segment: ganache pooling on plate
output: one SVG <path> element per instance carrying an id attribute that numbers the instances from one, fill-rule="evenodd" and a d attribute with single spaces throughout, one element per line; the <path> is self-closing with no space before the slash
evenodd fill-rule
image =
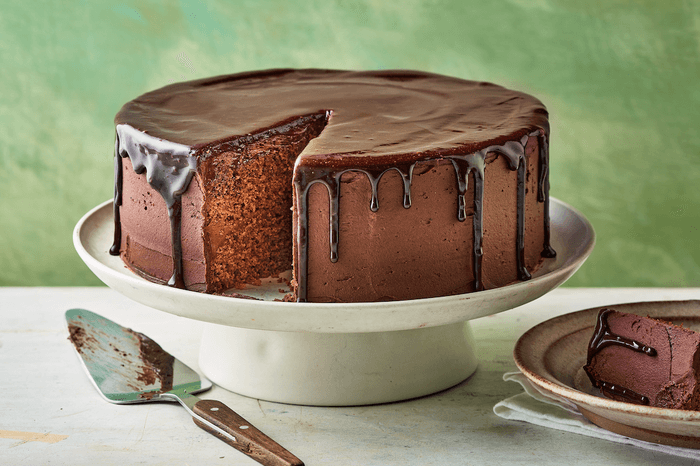
<path id="1" fill-rule="evenodd" d="M 598 314 L 594 334 L 589 343 L 587 354 L 587 364 L 590 364 L 596 353 L 608 346 L 617 345 L 654 357 L 658 354 L 655 349 L 640 342 L 612 333 L 608 323 L 608 316 L 615 311 L 612 309 L 602 309 Z M 650 401 L 648 397 L 644 396 L 624 387 L 604 381 L 598 381 L 602 390 L 637 404 L 649 405 Z M 594 386 L 596 382 L 587 369 L 586 372 Z"/>
<path id="2" fill-rule="evenodd" d="M 268 70 L 174 84 L 144 95 L 125 105 L 116 117 L 114 214 L 115 234 L 110 254 L 118 255 L 121 242 L 119 207 L 122 201 L 122 158 L 129 157 L 137 174 L 146 173 L 149 185 L 160 194 L 167 205 L 170 222 L 173 270 L 169 285 L 184 289 L 181 235 L 181 199 L 203 158 L 222 153 L 231 147 L 273 134 L 284 133 L 295 126 L 322 119 L 325 126 L 296 159 L 293 182 L 298 208 L 297 236 L 299 247 L 297 301 L 306 301 L 308 195 L 309 187 L 318 182 L 327 188 L 330 201 L 330 261 L 338 261 L 341 177 L 346 172 L 360 172 L 367 176 L 372 190 L 369 208 L 378 212 L 378 184 L 384 174 L 396 170 L 403 180 L 403 207 L 411 208 L 411 182 L 416 164 L 440 159 L 450 161 L 454 169 L 458 193 L 457 219 L 462 223 L 468 218 L 466 197 L 469 175 L 474 179 L 473 249 L 472 258 L 476 291 L 482 290 L 483 199 L 486 156 L 493 153 L 505 156 L 511 170 L 517 171 L 517 266 L 519 279 L 526 280 L 531 276 L 524 263 L 525 193 L 527 157 L 525 149 L 529 138 L 537 138 L 539 171 L 537 201 L 544 204 L 544 232 L 543 257 L 555 257 L 550 242 L 549 193 L 549 126 L 545 107 L 536 98 L 491 84 L 467 81 L 428 73 L 404 71 L 352 72 L 325 70 Z M 349 125 L 356 128 L 357 139 L 341 134 Z"/>

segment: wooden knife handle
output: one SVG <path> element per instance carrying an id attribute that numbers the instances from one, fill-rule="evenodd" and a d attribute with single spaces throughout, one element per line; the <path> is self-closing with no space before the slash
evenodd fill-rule
<path id="1" fill-rule="evenodd" d="M 203 423 L 195 417 L 194 421 L 199 427 L 216 436 L 233 447 L 265 466 L 303 466 L 303 462 L 252 425 L 224 404 L 215 400 L 200 400 L 193 407 L 194 413 L 228 433 L 236 440 L 234 441 Z"/>

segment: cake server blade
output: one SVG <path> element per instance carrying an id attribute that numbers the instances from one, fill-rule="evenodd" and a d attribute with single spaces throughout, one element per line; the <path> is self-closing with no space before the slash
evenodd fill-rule
<path id="1" fill-rule="evenodd" d="M 303 466 L 303 462 L 257 429 L 223 403 L 213 400 L 201 400 L 193 395 L 212 387 L 212 383 L 162 349 L 157 343 L 143 334 L 124 327 L 93 312 L 81 309 L 71 309 L 66 312 L 69 337 L 92 381 L 100 393 L 107 401 L 118 404 L 127 404 L 160 401 L 178 402 L 190 412 L 195 424 L 262 464 L 278 466 L 287 465 Z"/>

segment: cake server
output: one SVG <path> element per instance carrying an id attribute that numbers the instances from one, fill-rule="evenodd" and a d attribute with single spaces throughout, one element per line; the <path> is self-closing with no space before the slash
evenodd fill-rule
<path id="1" fill-rule="evenodd" d="M 179 402 L 192 416 L 195 424 L 262 464 L 273 466 L 303 466 L 303 462 L 257 429 L 223 403 L 213 400 L 201 400 L 193 395 L 212 387 L 212 383 L 162 349 L 157 343 L 143 334 L 121 326 L 95 313 L 81 309 L 72 309 L 65 312 L 71 341 L 90 377 L 99 392 L 107 401 L 118 404 L 128 404 L 159 401 Z"/>

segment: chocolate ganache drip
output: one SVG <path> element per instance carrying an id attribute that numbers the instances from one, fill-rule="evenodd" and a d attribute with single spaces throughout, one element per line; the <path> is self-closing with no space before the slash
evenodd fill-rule
<path id="1" fill-rule="evenodd" d="M 546 258 L 552 258 L 556 257 L 556 252 L 551 245 L 551 237 L 550 218 L 549 214 L 550 204 L 549 191 L 550 187 L 549 178 L 549 159 L 548 138 L 542 130 L 538 135 L 539 158 L 540 176 L 538 182 L 538 201 L 544 203 L 544 248 L 541 255 Z"/>
<path id="2" fill-rule="evenodd" d="M 649 405 L 650 402 L 649 398 L 630 389 L 622 387 L 618 385 L 609 383 L 604 381 L 599 381 L 601 391 L 609 393 L 614 398 L 621 398 L 629 402 L 644 405 Z"/>
<path id="3" fill-rule="evenodd" d="M 546 109 L 536 98 L 491 84 L 468 81 L 428 73 L 397 70 L 362 72 L 281 69 L 222 76 L 171 85 L 146 94 L 126 104 L 116 116 L 114 217 L 115 237 L 110 253 L 118 255 L 121 244 L 120 209 L 122 202 L 122 158 L 129 157 L 136 173 L 146 173 L 149 184 L 163 197 L 168 208 L 172 245 L 173 273 L 168 285 L 184 288 L 181 234 L 181 198 L 198 168 L 203 148 L 209 147 L 213 156 L 227 146 L 268 131 L 297 118 L 289 115 L 315 115 L 326 120 L 326 127 L 299 155 L 294 171 L 294 187 L 297 206 L 297 301 L 307 301 L 308 225 L 307 195 L 311 185 L 321 183 L 327 187 L 330 201 L 330 262 L 338 261 L 341 176 L 350 171 L 365 173 L 372 189 L 369 209 L 375 212 L 379 210 L 378 185 L 385 172 L 397 171 L 403 180 L 403 207 L 411 208 L 411 185 L 415 164 L 431 160 L 449 160 L 454 167 L 458 191 L 457 220 L 464 222 L 468 216 L 466 195 L 469 175 L 473 173 L 475 188 L 472 227 L 474 232 L 473 259 L 475 290 L 483 289 L 481 270 L 484 237 L 483 216 L 484 179 L 487 154 L 494 153 L 505 157 L 511 170 L 517 170 L 517 275 L 522 281 L 531 277 L 524 260 L 526 145 L 530 137 L 536 137 L 539 145 L 537 201 L 543 204 L 545 233 L 542 257 L 554 257 L 555 253 L 550 244 L 548 125 Z"/>
<path id="4" fill-rule="evenodd" d="M 181 231 L 181 199 L 197 169 L 197 160 L 189 147 L 145 135 L 128 125 L 118 125 L 115 146 L 115 195 L 113 203 L 114 207 L 115 232 L 114 243 L 110 249 L 110 254 L 119 255 L 121 240 L 121 232 L 119 208 L 122 203 L 122 193 L 123 171 L 121 158 L 129 157 L 136 174 L 146 173 L 148 183 L 161 195 L 167 206 L 170 224 L 173 266 L 173 273 L 167 285 L 184 288 Z"/>
<path id="5" fill-rule="evenodd" d="M 589 362 L 596 353 L 607 346 L 616 345 L 625 347 L 637 352 L 641 352 L 651 356 L 656 356 L 657 353 L 655 349 L 634 340 L 612 333 L 608 323 L 608 316 L 615 311 L 607 308 L 601 310 L 598 315 L 594 335 L 589 344 L 587 356 Z"/>

